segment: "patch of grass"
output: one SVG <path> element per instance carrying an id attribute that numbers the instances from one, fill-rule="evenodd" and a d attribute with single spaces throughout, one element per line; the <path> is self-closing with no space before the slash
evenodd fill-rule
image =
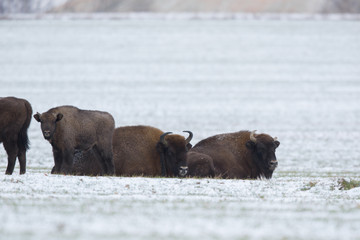
<path id="1" fill-rule="evenodd" d="M 348 190 L 358 187 L 360 187 L 360 181 L 350 179 L 348 182 L 346 179 L 342 178 L 343 179 L 338 180 L 339 186 L 340 184 L 339 190 Z"/>
<path id="2" fill-rule="evenodd" d="M 313 181 L 310 182 L 304 186 L 301 190 L 301 191 L 305 191 L 309 190 L 317 184 L 317 182 L 311 182 Z"/>
<path id="3" fill-rule="evenodd" d="M 260 194 L 258 196 L 259 198 L 264 200 L 265 198 L 265 196 Z"/>

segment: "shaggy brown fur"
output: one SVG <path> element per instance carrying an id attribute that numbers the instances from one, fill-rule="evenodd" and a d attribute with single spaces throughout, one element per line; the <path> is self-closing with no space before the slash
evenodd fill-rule
<path id="1" fill-rule="evenodd" d="M 114 119 L 108 112 L 82 110 L 72 106 L 62 106 L 60 107 L 53 108 L 42 114 L 37 113 L 33 117 L 39 122 L 41 122 L 41 129 L 45 139 L 49 141 L 52 146 L 53 150 L 55 166 L 52 170 L 52 173 L 57 173 L 72 174 L 73 170 L 73 162 L 75 151 L 88 150 L 93 149 L 97 155 L 105 174 L 112 175 L 114 174 L 114 168 L 112 156 L 112 136 L 114 129 Z"/>
<path id="2" fill-rule="evenodd" d="M 27 131 L 31 121 L 32 109 L 30 103 L 26 100 L 13 97 L 7 97 L 3 98 L 0 98 L 0 143 L 3 142 L 4 147 L 8 155 L 8 165 L 6 170 L 6 174 L 12 175 L 15 166 L 16 158 L 18 157 L 20 165 L 20 174 L 24 174 L 26 171 L 26 152 L 29 147 L 29 141 Z"/>
<path id="3" fill-rule="evenodd" d="M 176 176 L 181 175 L 178 170 L 186 166 L 186 154 L 189 140 L 180 135 L 173 134 L 165 136 L 166 145 L 160 141 L 160 137 L 164 134 L 164 132 L 156 128 L 148 126 L 129 126 L 116 128 L 113 136 L 113 147 L 115 171 L 116 175 L 129 176 L 133 176 L 137 175 L 144 176 L 159 176 L 163 175 L 170 176 Z M 162 173 L 161 158 L 163 157 L 165 166 Z"/>
<path id="4" fill-rule="evenodd" d="M 215 170 L 212 158 L 209 156 L 205 154 L 200 153 L 193 151 L 189 151 L 187 155 L 188 176 L 191 177 L 214 177 L 215 175 Z"/>
<path id="5" fill-rule="evenodd" d="M 215 168 L 215 175 L 224 178 L 255 179 L 260 177 L 271 178 L 277 164 L 275 153 L 275 149 L 279 146 L 280 142 L 266 134 L 253 134 L 256 140 L 255 142 L 250 139 L 250 131 L 241 131 L 239 132 L 217 135 L 208 138 L 201 141 L 192 148 L 190 152 L 202 153 L 208 156 L 208 162 L 212 160 Z M 195 162 L 201 160 L 192 157 L 189 162 Z M 189 169 L 189 172 L 198 170 Z"/>
<path id="6" fill-rule="evenodd" d="M 95 176 L 104 175 L 105 173 L 100 163 L 101 159 L 99 161 L 99 156 L 93 148 L 86 150 L 76 150 L 74 154 L 74 160 L 72 172 L 73 175 L 80 175 Z"/>

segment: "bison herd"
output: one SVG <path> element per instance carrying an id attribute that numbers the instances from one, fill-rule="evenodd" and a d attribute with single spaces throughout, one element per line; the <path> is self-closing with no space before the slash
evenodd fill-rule
<path id="1" fill-rule="evenodd" d="M 148 126 L 130 126 L 115 128 L 115 121 L 110 113 L 99 111 L 82 110 L 72 106 L 61 106 L 53 108 L 43 113 L 37 113 L 32 116 L 40 123 L 43 138 L 51 144 L 54 158 L 54 166 L 51 173 L 56 174 L 96 175 L 137 176 L 192 177 L 210 177 L 243 179 L 270 178 L 278 164 L 275 153 L 276 149 L 280 144 L 278 140 L 267 134 L 257 134 L 253 131 L 242 131 L 216 135 L 202 140 L 193 147 L 190 143 L 194 134 L 190 131 L 184 131 L 187 137 L 169 132 L 164 132 L 159 129 Z M 8 165 L 5 173 L 12 175 L 17 157 L 20 164 L 20 174 L 24 174 L 26 170 L 26 152 L 29 147 L 29 142 L 27 132 L 31 120 L 32 110 L 30 103 L 26 100 L 13 97 L 0 98 L 0 140 L 3 144 L 8 156 Z"/>

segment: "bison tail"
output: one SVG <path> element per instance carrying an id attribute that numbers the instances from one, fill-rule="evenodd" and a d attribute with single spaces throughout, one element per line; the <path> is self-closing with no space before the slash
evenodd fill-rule
<path id="1" fill-rule="evenodd" d="M 18 144 L 19 148 L 25 148 L 25 150 L 28 150 L 30 144 L 27 132 L 32 118 L 32 108 L 29 102 L 25 100 L 25 104 L 26 112 L 27 116 L 25 121 L 19 133 L 18 140 Z"/>

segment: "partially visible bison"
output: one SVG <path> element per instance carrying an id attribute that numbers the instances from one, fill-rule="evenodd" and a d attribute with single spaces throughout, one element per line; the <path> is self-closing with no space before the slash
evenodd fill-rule
<path id="1" fill-rule="evenodd" d="M 100 176 L 105 174 L 101 164 L 101 158 L 99 161 L 99 157 L 94 148 L 90 148 L 92 149 L 84 150 L 75 150 L 74 156 L 72 174 L 75 175 Z"/>
<path id="2" fill-rule="evenodd" d="M 184 131 L 190 134 L 186 140 L 182 135 L 172 134 L 170 132 L 164 132 L 156 128 L 148 126 L 128 126 L 115 129 L 113 137 L 113 147 L 115 171 L 116 175 L 127 176 L 170 176 L 185 176 L 187 172 L 186 159 L 186 153 L 191 146 L 190 142 L 193 135 L 190 131 Z"/>
<path id="3" fill-rule="evenodd" d="M 266 134 L 255 134 L 255 131 L 251 132 L 247 131 L 238 131 L 240 132 L 216 135 L 203 140 L 198 143 L 189 151 L 187 160 L 190 176 L 196 176 L 197 174 L 204 175 L 203 170 L 211 173 L 213 164 L 216 177 L 226 178 L 251 179 L 264 178 L 270 179 L 274 171 L 278 164 L 275 153 L 276 149 L 280 144 L 278 140 Z"/>
<path id="4" fill-rule="evenodd" d="M 13 97 L 6 97 L 4 98 L 0 98 L 0 143 L 3 142 L 4 147 L 8 155 L 8 165 L 6 170 L 6 174 L 11 175 L 13 172 L 15 166 L 16 158 L 18 158 L 20 165 L 20 174 L 24 174 L 26 171 L 26 152 L 29 148 L 29 141 L 27 131 L 31 121 L 32 109 L 30 103 L 26 100 Z"/>
<path id="5" fill-rule="evenodd" d="M 213 159 L 208 155 L 190 150 L 187 155 L 187 161 L 188 171 L 187 176 L 190 177 L 215 177 L 215 169 L 213 161 Z"/>
<path id="6" fill-rule="evenodd" d="M 61 173 L 66 174 L 73 174 L 73 162 L 76 151 L 92 151 L 96 154 L 104 173 L 110 175 L 114 175 L 114 166 L 112 156 L 112 137 L 115 126 L 113 117 L 107 112 L 84 110 L 79 109 L 73 106 L 62 106 L 53 108 L 42 114 L 38 113 L 33 116 L 41 125 L 41 129 L 44 137 L 52 145 L 55 165 L 51 172 L 55 174 Z"/>

